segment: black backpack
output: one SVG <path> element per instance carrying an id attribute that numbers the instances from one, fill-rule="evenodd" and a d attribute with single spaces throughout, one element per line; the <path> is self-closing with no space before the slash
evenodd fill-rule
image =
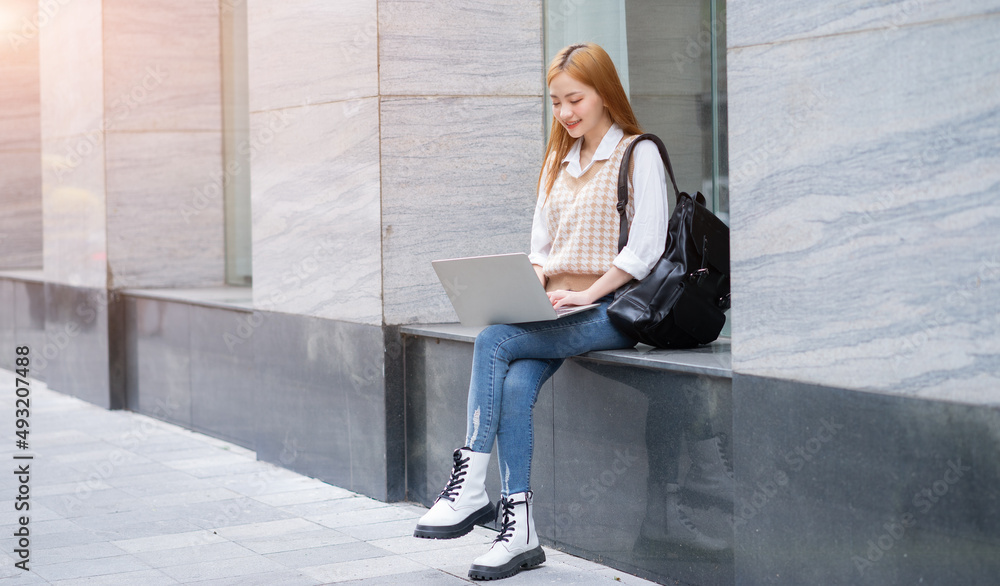
<path id="1" fill-rule="evenodd" d="M 729 252 L 729 228 L 707 208 L 705 198 L 700 192 L 693 196 L 679 191 L 665 146 L 659 138 L 651 134 L 637 136 L 627 148 L 622 158 L 618 181 L 618 211 L 621 217 L 619 244 L 619 252 L 625 247 L 628 237 L 628 225 L 625 212 L 628 198 L 628 173 L 632 150 L 641 140 L 650 140 L 657 146 L 676 195 L 676 205 L 669 221 L 664 253 L 649 274 L 640 281 L 633 281 L 621 287 L 607 310 L 610 321 L 622 332 L 640 342 L 660 348 L 685 349 L 712 342 L 717 339 L 725 323 L 725 311 L 730 307 Z"/>

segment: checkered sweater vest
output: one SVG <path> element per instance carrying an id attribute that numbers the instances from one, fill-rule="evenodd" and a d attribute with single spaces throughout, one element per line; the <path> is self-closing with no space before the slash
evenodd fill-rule
<path id="1" fill-rule="evenodd" d="M 567 172 L 568 162 L 563 162 L 545 204 L 548 230 L 552 240 L 550 252 L 543 268 L 546 275 L 580 275 L 599 276 L 611 269 L 618 252 L 620 217 L 617 211 L 617 184 L 619 167 L 625 150 L 636 136 L 627 136 L 622 139 L 609 159 L 595 162 L 577 179 Z M 634 212 L 633 193 L 630 185 L 627 212 L 627 218 L 630 225 Z"/>

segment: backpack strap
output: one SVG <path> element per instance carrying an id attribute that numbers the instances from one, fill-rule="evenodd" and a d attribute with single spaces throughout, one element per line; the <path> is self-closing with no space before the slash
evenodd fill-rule
<path id="1" fill-rule="evenodd" d="M 616 208 L 620 215 L 620 230 L 618 246 L 619 253 L 627 243 L 629 232 L 629 228 L 626 214 L 628 198 L 628 192 L 629 168 L 632 152 L 636 145 L 643 140 L 650 140 L 656 145 L 669 177 L 675 193 L 676 201 L 680 201 L 680 193 L 665 145 L 656 135 L 647 133 L 638 136 L 627 146 L 622 158 L 618 179 L 618 202 Z"/>

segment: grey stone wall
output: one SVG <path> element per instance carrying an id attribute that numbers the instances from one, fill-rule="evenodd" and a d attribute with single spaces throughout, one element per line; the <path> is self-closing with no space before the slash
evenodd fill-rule
<path id="1" fill-rule="evenodd" d="M 733 3 L 729 8 L 728 66 L 732 211 L 733 372 L 848 388 L 975 403 L 996 403 L 1000 369 L 997 302 L 1000 297 L 1000 166 L 996 165 L 1000 104 L 1000 2 L 884 2 L 873 8 L 863 1 L 805 7 L 799 3 L 775 1 L 760 3 Z"/>

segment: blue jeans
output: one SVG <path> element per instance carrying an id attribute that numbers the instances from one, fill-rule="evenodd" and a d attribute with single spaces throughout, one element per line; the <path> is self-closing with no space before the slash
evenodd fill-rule
<path id="1" fill-rule="evenodd" d="M 489 453 L 496 439 L 498 450 L 503 495 L 507 496 L 530 490 L 530 469 L 533 446 L 532 410 L 541 386 L 559 367 L 565 358 L 596 350 L 619 349 L 633 347 L 637 343 L 618 331 L 608 320 L 606 309 L 612 299 L 611 295 L 601 299 L 598 307 L 556 320 L 518 324 L 489 326 L 475 340 L 472 374 L 468 403 L 467 446 L 476 452 Z"/>

